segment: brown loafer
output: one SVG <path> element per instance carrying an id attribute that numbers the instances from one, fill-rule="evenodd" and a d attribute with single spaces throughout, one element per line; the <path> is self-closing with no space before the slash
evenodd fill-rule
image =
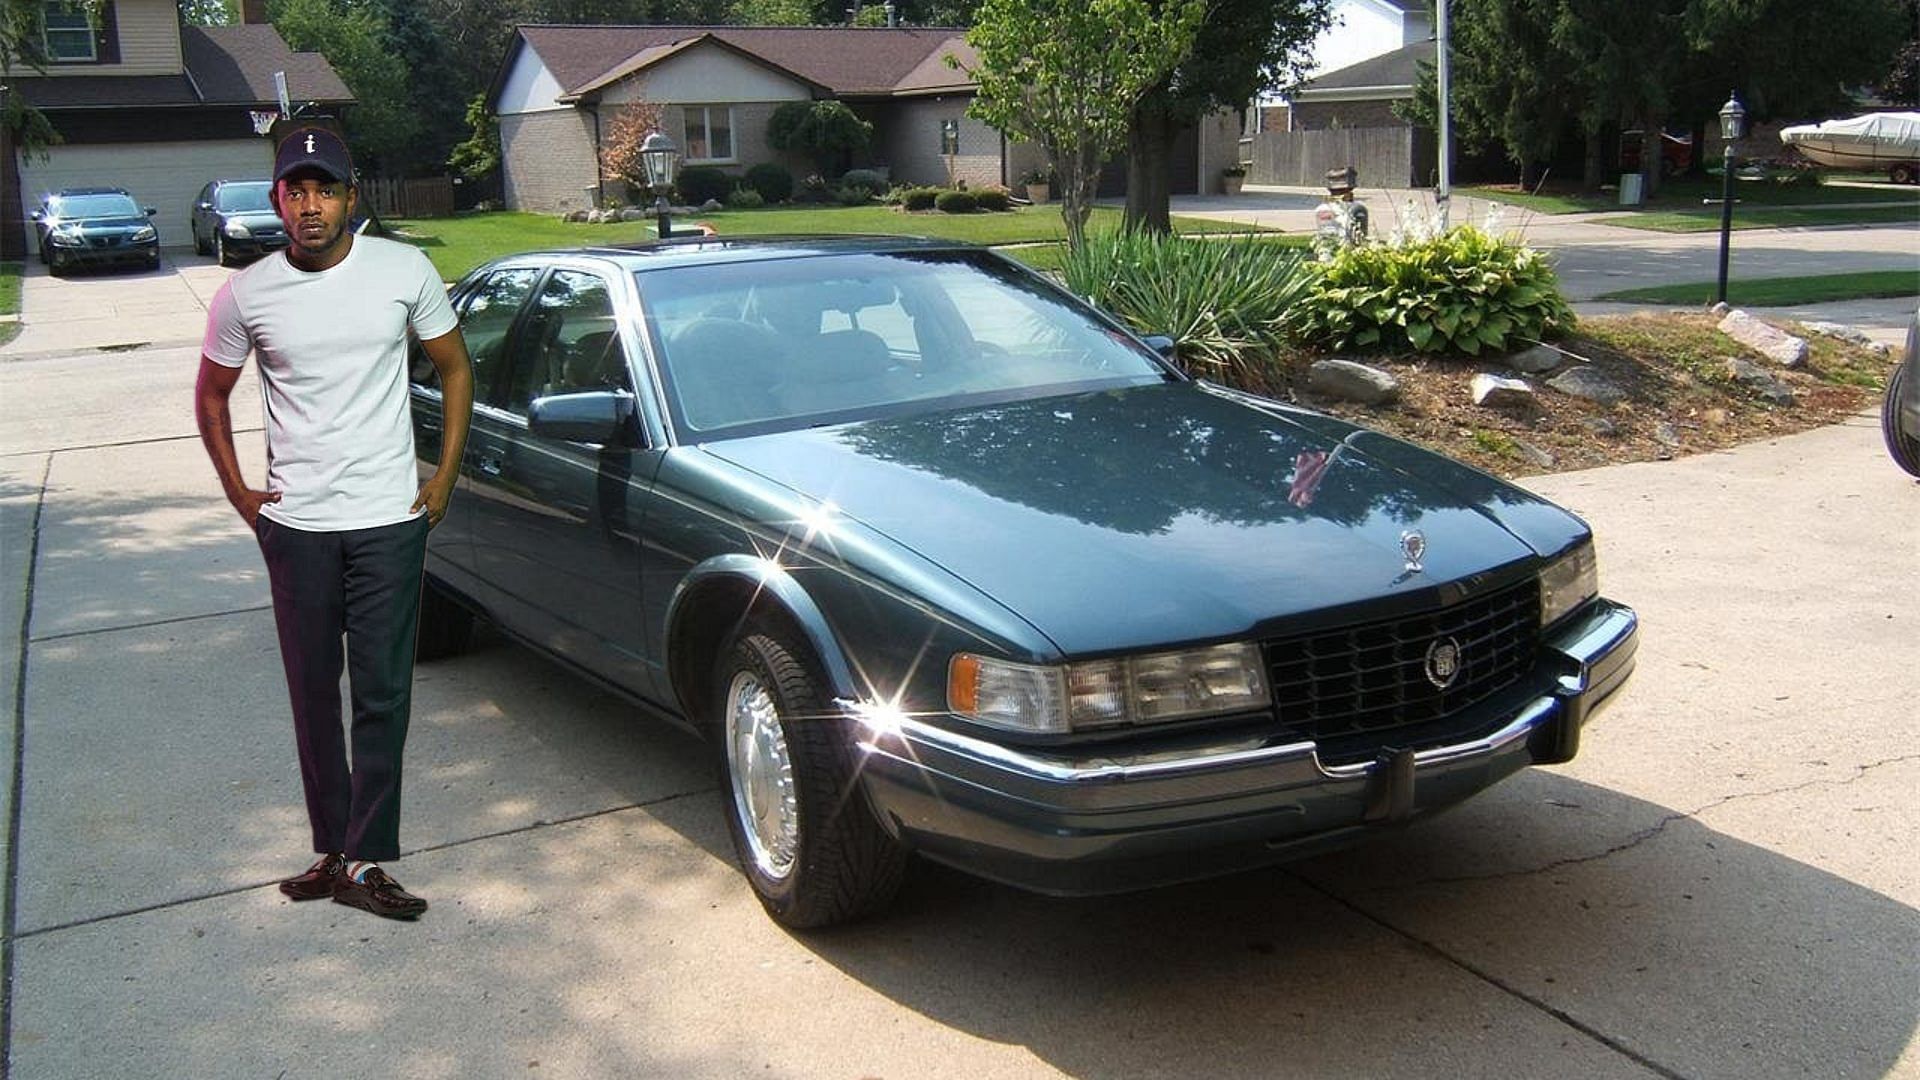
<path id="1" fill-rule="evenodd" d="M 367 868 L 363 875 L 364 881 L 356 881 L 343 873 L 335 880 L 332 897 L 335 902 L 359 908 L 387 918 L 410 919 L 417 917 L 427 909 L 428 905 L 424 899 L 407 892 L 378 866 Z"/>
<path id="2" fill-rule="evenodd" d="M 325 898 L 333 895 L 336 880 L 344 876 L 346 861 L 342 854 L 325 854 L 306 871 L 295 877 L 281 881 L 278 885 L 280 891 L 295 901 L 301 901 Z"/>

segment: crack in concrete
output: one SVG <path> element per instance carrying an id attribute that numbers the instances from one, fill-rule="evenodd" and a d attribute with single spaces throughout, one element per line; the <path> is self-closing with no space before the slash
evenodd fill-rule
<path id="1" fill-rule="evenodd" d="M 1600 852 L 1555 860 L 1539 867 L 1490 873 L 1430 877 L 1397 882 L 1392 887 L 1395 891 L 1425 885 L 1502 880 L 1540 875 L 1569 867 L 1603 860 L 1632 849 L 1658 836 L 1674 823 L 1694 818 L 1734 802 L 1782 795 L 1819 786 L 1845 786 L 1882 767 L 1920 759 L 1920 753 L 1887 758 L 1853 767 L 1853 775 L 1842 778 L 1823 777 L 1772 789 L 1727 795 L 1692 810 L 1667 814 L 1654 824 L 1633 834 L 1627 839 Z"/>

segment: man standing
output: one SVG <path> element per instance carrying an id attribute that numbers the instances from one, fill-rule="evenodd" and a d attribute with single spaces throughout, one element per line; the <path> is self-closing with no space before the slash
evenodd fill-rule
<path id="1" fill-rule="evenodd" d="M 278 147 L 271 198 L 292 242 L 283 255 L 271 255 L 228 278 L 211 305 L 196 390 L 198 428 L 229 500 L 256 533 L 269 572 L 278 635 L 290 696 L 316 863 L 279 887 L 295 901 L 326 897 L 391 918 L 415 918 L 427 908 L 376 864 L 398 858 L 402 752 L 409 718 L 412 671 L 427 531 L 443 517 L 455 483 L 472 407 L 472 376 L 468 355 L 439 277 L 425 256 L 410 246 L 349 231 L 357 195 L 349 153 L 337 135 L 320 127 L 292 131 Z M 441 378 L 444 439 L 437 469 L 424 484 L 418 482 L 408 389 L 409 333 L 417 337 Z M 234 450 L 228 400 L 249 352 L 256 355 L 265 402 L 268 467 L 265 491 L 246 484 Z M 351 765 L 343 732 L 339 680 L 344 663 L 352 684 Z"/>

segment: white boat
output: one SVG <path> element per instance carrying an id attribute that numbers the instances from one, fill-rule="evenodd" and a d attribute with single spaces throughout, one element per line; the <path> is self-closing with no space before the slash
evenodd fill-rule
<path id="1" fill-rule="evenodd" d="M 1920 183 L 1920 112 L 1886 112 L 1869 114 L 1849 119 L 1786 127 L 1779 132 L 1781 140 L 1815 163 L 1827 167 L 1875 171 L 1885 169 L 1896 183 Z"/>

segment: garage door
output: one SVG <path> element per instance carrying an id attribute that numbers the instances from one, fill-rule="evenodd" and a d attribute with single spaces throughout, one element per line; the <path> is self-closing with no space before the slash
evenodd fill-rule
<path id="1" fill-rule="evenodd" d="M 127 189 L 139 205 L 156 209 L 154 219 L 163 247 L 191 247 L 190 219 L 192 200 L 209 180 L 235 178 L 265 178 L 271 173 L 272 147 L 266 139 L 251 138 L 240 140 L 57 146 L 49 148 L 47 161 L 27 160 L 21 162 L 21 188 L 24 214 L 36 208 L 43 193 L 65 187 L 116 186 Z"/>

